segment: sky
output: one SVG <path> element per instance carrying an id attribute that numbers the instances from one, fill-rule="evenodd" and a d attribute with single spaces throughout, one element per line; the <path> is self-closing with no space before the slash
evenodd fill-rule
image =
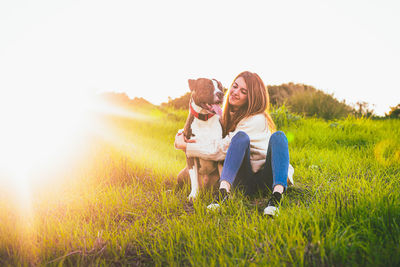
<path id="1" fill-rule="evenodd" d="M 155 104 L 168 101 L 168 97 L 178 97 L 189 91 L 187 80 L 200 77 L 217 78 L 228 88 L 236 75 L 245 69 L 258 73 L 267 85 L 274 85 L 291 82 L 311 85 L 349 103 L 360 101 L 368 102 L 378 115 L 383 115 L 391 107 L 400 103 L 399 67 L 400 57 L 400 2 L 384 0 L 310 1 L 258 1 L 254 0 L 242 1 L 193 1 L 189 0 L 151 1 L 84 1 L 35 1 L 1 0 L 0 5 L 0 89 L 3 100 L 12 95 L 14 99 L 23 98 L 27 101 L 38 97 L 45 98 L 50 95 L 67 99 L 105 91 L 125 92 L 131 97 L 143 97 Z"/>

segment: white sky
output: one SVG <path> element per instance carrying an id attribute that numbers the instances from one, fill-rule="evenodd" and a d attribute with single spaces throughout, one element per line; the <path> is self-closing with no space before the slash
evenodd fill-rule
<path id="1" fill-rule="evenodd" d="M 23 97 L 51 92 L 55 94 L 77 94 L 100 91 L 112 91 L 127 92 L 130 97 L 143 97 L 156 104 L 167 101 L 167 96 L 176 97 L 188 92 L 187 79 L 202 77 L 216 78 L 228 87 L 239 72 L 246 70 L 257 72 L 267 84 L 278 84 L 290 82 L 304 83 L 333 94 L 340 100 L 344 99 L 348 102 L 365 101 L 375 105 L 376 113 L 381 115 L 400 102 L 399 68 L 400 56 L 400 2 L 383 0 L 369 1 L 276 1 L 203 1 L 97 1 L 34 1 L 0 0 L 0 89 L 3 96 L 11 93 Z"/>

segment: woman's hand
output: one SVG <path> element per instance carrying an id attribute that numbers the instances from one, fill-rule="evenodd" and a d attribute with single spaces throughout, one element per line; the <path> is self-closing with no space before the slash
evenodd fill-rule
<path id="1" fill-rule="evenodd" d="M 175 137 L 175 142 L 174 144 L 176 149 L 180 149 L 184 151 L 186 151 L 187 142 L 188 143 L 192 143 L 197 142 L 193 139 L 186 139 L 182 132 L 178 132 L 176 136 Z"/>

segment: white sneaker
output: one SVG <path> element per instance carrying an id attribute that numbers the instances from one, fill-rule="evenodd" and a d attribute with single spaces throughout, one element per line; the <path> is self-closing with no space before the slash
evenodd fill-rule
<path id="1" fill-rule="evenodd" d="M 282 194 L 278 192 L 274 192 L 268 202 L 267 206 L 264 210 L 264 214 L 272 217 L 277 216 L 279 212 L 279 208 L 281 200 L 283 199 L 283 195 Z"/>
<path id="2" fill-rule="evenodd" d="M 222 188 L 218 190 L 219 191 L 215 193 L 213 202 L 207 206 L 207 210 L 217 210 L 221 207 L 219 206 L 224 203 L 229 197 L 230 193 L 227 192 L 226 189 Z"/>

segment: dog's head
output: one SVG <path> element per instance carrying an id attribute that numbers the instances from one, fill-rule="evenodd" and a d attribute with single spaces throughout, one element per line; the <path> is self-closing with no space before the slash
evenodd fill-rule
<path id="1" fill-rule="evenodd" d="M 214 79 L 200 78 L 196 80 L 190 79 L 188 80 L 189 86 L 191 93 L 192 98 L 195 104 L 214 113 L 220 113 L 217 110 L 222 102 L 224 95 L 224 89 L 221 83 Z"/>

